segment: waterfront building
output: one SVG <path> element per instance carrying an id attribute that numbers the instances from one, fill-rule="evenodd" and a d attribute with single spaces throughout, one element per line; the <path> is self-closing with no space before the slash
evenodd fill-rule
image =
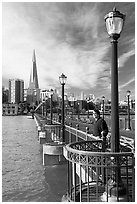
<path id="1" fill-rule="evenodd" d="M 90 100 L 94 101 L 95 99 L 95 98 L 94 94 L 89 94 L 89 96 Z"/>
<path id="2" fill-rule="evenodd" d="M 59 95 L 57 90 L 55 88 L 53 91 L 53 99 L 54 101 L 58 101 Z M 64 95 L 64 97 L 65 97 L 65 96 Z"/>
<path id="3" fill-rule="evenodd" d="M 27 101 L 27 95 L 28 89 L 24 89 L 24 101 Z"/>
<path id="4" fill-rule="evenodd" d="M 50 91 L 45 89 L 41 89 L 43 90 L 40 90 L 40 99 L 42 102 L 46 100 L 49 96 L 50 95 Z"/>
<path id="5" fill-rule="evenodd" d="M 37 69 L 36 60 L 35 51 L 34 49 L 33 54 L 32 60 L 33 64 L 31 71 L 30 76 L 29 86 L 27 92 L 27 102 L 31 105 L 39 104 L 40 100 L 40 92 L 38 80 Z"/>
<path id="6" fill-rule="evenodd" d="M 19 102 L 23 102 L 24 98 L 24 81 L 20 79 L 9 79 L 9 103 L 16 103 L 18 104 Z"/>
<path id="7" fill-rule="evenodd" d="M 40 101 L 45 101 L 46 99 L 51 97 L 51 91 L 49 90 L 44 89 L 40 90 Z M 55 90 L 54 88 L 52 98 L 53 101 L 57 101 L 59 96 L 58 95 L 56 88 Z"/>
<path id="8" fill-rule="evenodd" d="M 119 113 L 127 113 L 128 108 L 128 104 L 127 101 L 123 102 L 123 101 L 119 103 Z M 108 103 L 104 104 L 104 112 L 107 113 L 111 113 L 111 103 Z M 131 101 L 130 103 L 130 111 L 133 113 L 135 109 L 134 107 L 135 105 L 135 101 L 133 107 Z M 103 104 L 101 104 L 101 108 L 100 111 L 103 112 Z"/>
<path id="9" fill-rule="evenodd" d="M 18 111 L 19 107 L 18 104 L 10 104 L 6 103 L 8 104 L 2 104 L 2 115 L 5 116 L 5 115 L 9 116 L 18 115 Z"/>
<path id="10" fill-rule="evenodd" d="M 68 99 L 68 98 L 67 94 L 64 94 L 64 100 L 67 101 Z"/>
<path id="11" fill-rule="evenodd" d="M 135 100 L 131 100 L 131 108 L 134 112 L 135 110 Z"/>

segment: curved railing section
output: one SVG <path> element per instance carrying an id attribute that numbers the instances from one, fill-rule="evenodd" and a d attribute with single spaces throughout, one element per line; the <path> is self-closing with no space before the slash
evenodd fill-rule
<path id="1" fill-rule="evenodd" d="M 121 152 L 117 153 L 107 152 L 102 152 L 102 140 L 94 140 L 92 141 L 88 141 L 76 142 L 69 144 L 64 147 L 64 155 L 68 162 L 68 185 L 67 200 L 77 202 L 75 201 L 84 202 L 98 202 L 103 201 L 107 202 L 116 201 L 134 201 L 134 191 L 135 185 L 134 180 L 134 154 L 131 152 Z"/>

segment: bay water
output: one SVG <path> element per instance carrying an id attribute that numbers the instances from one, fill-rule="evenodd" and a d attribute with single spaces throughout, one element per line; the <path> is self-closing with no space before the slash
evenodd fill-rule
<path id="1" fill-rule="evenodd" d="M 5 202 L 61 202 L 62 196 L 66 193 L 67 189 L 67 168 L 66 164 L 61 165 L 47 166 L 43 166 L 42 161 L 42 145 L 38 141 L 38 135 L 35 122 L 33 119 L 29 119 L 25 116 L 3 116 L 2 119 L 2 201 Z"/>

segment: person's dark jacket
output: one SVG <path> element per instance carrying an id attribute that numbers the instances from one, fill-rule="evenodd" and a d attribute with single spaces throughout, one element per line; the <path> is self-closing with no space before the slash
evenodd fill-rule
<path id="1" fill-rule="evenodd" d="M 101 137 L 102 136 L 101 133 L 103 130 L 104 132 L 103 136 L 106 137 L 108 133 L 108 127 L 105 120 L 103 118 L 99 118 L 97 119 L 99 120 L 95 121 L 93 130 L 93 134 L 94 136 L 98 136 Z"/>

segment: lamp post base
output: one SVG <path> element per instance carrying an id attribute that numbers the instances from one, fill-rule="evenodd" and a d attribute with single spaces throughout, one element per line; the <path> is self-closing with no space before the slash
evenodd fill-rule
<path id="1" fill-rule="evenodd" d="M 117 201 L 122 202 L 127 202 L 127 196 L 126 195 L 120 196 L 119 197 L 117 200 L 117 196 L 110 195 L 112 196 L 108 195 L 107 194 L 105 191 L 101 197 L 101 201 L 104 202 L 119 202 Z"/>
<path id="2" fill-rule="evenodd" d="M 126 131 L 130 131 L 131 129 L 132 128 L 127 128 Z"/>
<path id="3" fill-rule="evenodd" d="M 123 183 L 122 182 L 117 184 L 113 179 L 109 179 L 108 183 L 106 185 L 106 190 L 101 197 L 101 201 L 106 202 L 119 202 L 117 201 L 123 202 L 127 202 L 127 190 Z"/>

